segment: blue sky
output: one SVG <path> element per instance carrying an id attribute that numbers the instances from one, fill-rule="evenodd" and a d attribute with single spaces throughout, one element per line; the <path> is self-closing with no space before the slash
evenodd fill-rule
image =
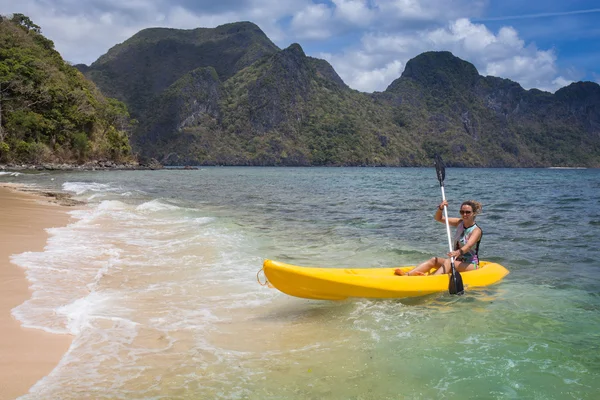
<path id="1" fill-rule="evenodd" d="M 28 15 L 55 44 L 57 50 L 70 62 L 91 64 L 111 47 L 126 40 L 141 29 L 155 26 L 188 29 L 199 27 L 214 27 L 227 22 L 251 21 L 257 24 L 275 44 L 282 48 L 298 42 L 308 55 L 328 60 L 349 87 L 365 92 L 382 91 L 401 74 L 407 61 L 424 51 L 447 50 L 475 65 L 480 74 L 512 79 L 527 89 L 536 88 L 552 92 L 574 81 L 587 80 L 600 83 L 600 1 L 584 0 L 529 0 L 299 0 L 18 0 L 0 0 L 0 14 L 21 13 Z"/>

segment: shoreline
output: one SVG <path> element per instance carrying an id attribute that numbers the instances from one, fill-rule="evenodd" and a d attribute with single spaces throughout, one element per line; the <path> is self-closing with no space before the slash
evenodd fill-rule
<path id="1" fill-rule="evenodd" d="M 347 165 L 343 164 L 327 165 L 273 165 L 221 164 L 175 165 L 165 165 L 157 164 L 147 165 L 92 162 L 81 165 L 71 164 L 0 164 L 0 172 L 8 172 L 51 171 L 137 171 L 160 170 L 196 170 L 207 167 L 254 167 L 261 168 L 265 167 L 282 168 L 383 168 L 428 168 L 431 166 L 425 165 Z M 453 165 L 445 165 L 449 168 L 466 169 L 524 169 L 528 170 L 537 169 L 562 170 L 577 170 L 600 169 L 600 166 L 554 166 L 550 165 L 526 166 L 475 166 Z"/>
<path id="2" fill-rule="evenodd" d="M 66 226 L 70 219 L 67 206 L 81 204 L 75 201 L 70 202 L 67 195 L 37 191 L 24 186 L 0 183 L 0 208 L 2 212 L 0 223 L 0 328 L 2 334 L 0 338 L 0 400 L 13 399 L 26 394 L 35 383 L 49 374 L 57 365 L 72 344 L 72 336 L 49 333 L 38 329 L 24 328 L 11 314 L 12 309 L 29 299 L 32 294 L 24 270 L 10 261 L 12 255 L 30 251 L 36 252 L 44 249 L 48 239 L 46 228 Z"/>
<path id="3" fill-rule="evenodd" d="M 163 169 L 164 167 L 156 161 L 149 164 L 143 165 L 136 163 L 122 163 L 118 164 L 111 161 L 91 161 L 83 164 L 57 163 L 27 164 L 0 164 L 0 171 L 12 172 L 31 171 L 82 171 L 125 170 L 152 170 Z"/>

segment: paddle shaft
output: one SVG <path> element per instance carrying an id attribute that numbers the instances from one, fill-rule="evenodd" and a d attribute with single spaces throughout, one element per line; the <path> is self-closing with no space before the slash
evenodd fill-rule
<path id="1" fill-rule="evenodd" d="M 444 204 L 444 215 L 447 234 L 448 239 L 449 251 L 450 252 L 454 251 L 453 250 L 450 227 L 448 219 L 448 213 L 447 208 Z M 444 188 L 443 183 L 439 186 L 441 187 L 442 197 L 443 201 L 446 201 Z M 454 257 L 451 257 L 451 266 L 454 270 Z"/>
<path id="2" fill-rule="evenodd" d="M 449 288 L 449 293 L 461 295 L 464 294 L 464 286 L 462 282 L 462 278 L 455 267 L 455 259 L 452 255 L 450 258 L 451 266 Z M 435 159 L 436 172 L 440 185 L 442 193 L 442 198 L 444 202 L 446 201 L 444 188 L 445 168 L 440 156 L 438 154 Z M 452 244 L 447 207 L 444 205 L 444 217 L 446 226 L 449 248 L 449 252 L 452 253 Z"/>

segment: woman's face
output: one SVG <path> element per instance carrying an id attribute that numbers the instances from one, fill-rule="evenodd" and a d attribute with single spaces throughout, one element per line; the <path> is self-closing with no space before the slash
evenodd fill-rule
<path id="1" fill-rule="evenodd" d="M 460 211 L 459 211 L 463 220 L 469 220 L 473 218 L 474 216 L 473 210 L 471 206 L 466 204 L 464 205 L 462 205 Z"/>

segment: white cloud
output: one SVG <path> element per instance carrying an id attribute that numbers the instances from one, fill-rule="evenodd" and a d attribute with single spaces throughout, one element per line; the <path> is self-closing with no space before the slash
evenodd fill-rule
<path id="1" fill-rule="evenodd" d="M 396 0 L 390 1 L 380 0 L 376 2 L 382 13 L 395 17 L 393 18 L 405 19 L 424 20 L 435 19 L 437 12 L 435 8 L 421 3 L 426 3 L 426 2 L 415 0 Z"/>
<path id="2" fill-rule="evenodd" d="M 558 77 L 552 81 L 552 83 L 554 86 L 559 88 L 567 86 L 574 82 L 574 80 L 563 78 L 565 77 L 560 76 Z"/>
<path id="3" fill-rule="evenodd" d="M 446 27 L 437 29 L 426 34 L 425 37 L 430 41 L 432 45 L 438 48 L 448 46 L 461 49 L 469 53 L 478 53 L 484 51 L 486 47 L 498 41 L 498 38 L 483 25 L 477 24 L 473 24 L 468 20 L 463 18 L 455 21 Z"/>
<path id="4" fill-rule="evenodd" d="M 397 60 L 388 63 L 383 67 L 372 70 L 365 73 L 359 74 L 352 79 L 357 90 L 372 91 L 372 87 L 383 87 L 389 85 L 389 83 L 399 77 L 404 68 L 404 64 Z"/>
<path id="5" fill-rule="evenodd" d="M 311 4 L 304 9 L 296 13 L 293 17 L 291 23 L 291 27 L 296 36 L 301 38 L 316 39 L 325 39 L 331 36 L 333 32 L 331 31 L 329 23 L 332 17 L 331 9 L 324 4 Z"/>
<path id="6" fill-rule="evenodd" d="M 327 53 L 320 53 L 318 56 L 328 61 L 332 64 L 337 64 L 336 71 L 349 86 L 360 91 L 371 92 L 381 87 L 385 88 L 390 82 L 399 77 L 404 67 L 403 63 L 397 60 L 393 60 L 379 63 L 373 59 L 372 55 L 362 52 L 353 53 L 353 56 L 350 63 L 346 57 L 341 59 L 337 56 Z"/>
<path id="7" fill-rule="evenodd" d="M 297 38 L 312 39 L 326 39 L 341 35 L 354 30 L 377 31 L 381 30 L 393 32 L 405 30 L 410 31 L 443 21 L 454 15 L 479 15 L 483 7 L 484 1 L 462 0 L 454 0 L 451 5 L 445 0 L 331 0 L 331 3 L 309 3 L 302 9 L 293 14 L 291 25 L 291 31 Z"/>
<path id="8" fill-rule="evenodd" d="M 369 33 L 364 35 L 361 41 L 363 48 L 367 53 L 374 54 L 388 54 L 393 55 L 398 54 L 411 53 L 422 47 L 422 37 L 417 33 L 411 36 L 394 34 L 375 34 Z"/>
<path id="9" fill-rule="evenodd" d="M 212 28 L 232 21 L 237 17 L 235 13 L 229 12 L 218 14 L 196 14 L 180 6 L 175 6 L 166 13 L 165 17 L 161 22 L 161 26 L 177 27 L 183 29 L 193 29 L 199 27 Z"/>
<path id="10" fill-rule="evenodd" d="M 375 17 L 375 11 L 369 8 L 367 0 L 332 0 L 335 5 L 335 16 L 339 19 L 355 26 L 368 26 Z"/>
<path id="11" fill-rule="evenodd" d="M 556 58 L 552 50 L 546 51 L 535 51 L 522 52 L 502 60 L 494 61 L 485 63 L 484 75 L 489 75 L 507 78 L 520 82 L 525 88 L 536 88 L 551 91 L 557 90 L 549 84 L 556 78 L 557 70 L 555 63 Z M 484 61 L 486 57 L 482 57 Z"/>
<path id="12" fill-rule="evenodd" d="M 483 0 L 456 0 L 452 1 L 442 0 L 374 0 L 373 3 L 378 11 L 378 15 L 382 22 L 387 24 L 391 24 L 397 28 L 401 28 L 405 25 L 412 29 L 416 26 L 410 22 L 431 22 L 435 21 L 439 22 L 457 19 L 461 17 L 480 16 L 486 5 L 487 1 Z"/>
<path id="13" fill-rule="evenodd" d="M 482 24 L 475 24 L 467 19 L 461 18 L 450 23 L 444 27 L 428 30 L 390 34 L 365 34 L 359 47 L 350 49 L 343 53 L 330 55 L 330 62 L 348 85 L 359 90 L 367 91 L 384 90 L 399 74 L 386 81 L 383 77 L 395 70 L 387 66 L 405 65 L 408 60 L 425 51 L 436 50 L 446 50 L 461 58 L 474 64 L 482 75 L 490 75 L 511 79 L 520 83 L 525 88 L 538 88 L 542 90 L 554 91 L 572 80 L 567 77 L 558 76 L 555 50 L 538 50 L 534 44 L 526 45 L 513 27 L 503 27 L 495 34 Z"/>

